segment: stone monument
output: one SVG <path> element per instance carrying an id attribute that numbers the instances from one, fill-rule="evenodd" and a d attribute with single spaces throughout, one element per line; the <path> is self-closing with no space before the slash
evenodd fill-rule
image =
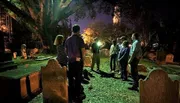
<path id="1" fill-rule="evenodd" d="M 46 67 L 42 67 L 41 69 L 42 77 L 42 89 L 43 99 L 43 103 L 68 103 L 68 90 L 67 73 L 67 69 L 64 65 L 64 67 L 61 67 L 57 60 L 53 59 L 50 59 L 47 64 Z"/>

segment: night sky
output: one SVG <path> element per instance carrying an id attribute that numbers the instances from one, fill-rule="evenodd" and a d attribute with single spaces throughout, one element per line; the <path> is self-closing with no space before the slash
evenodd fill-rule
<path id="1" fill-rule="evenodd" d="M 79 33 L 83 33 L 83 30 L 88 27 L 88 23 L 89 24 L 92 22 L 99 21 L 103 21 L 105 23 L 112 23 L 112 16 L 110 15 L 104 14 L 100 13 L 102 14 L 97 14 L 96 18 L 95 19 L 87 18 L 81 19 L 76 22 L 75 20 L 74 22 L 74 16 L 73 15 L 69 17 L 72 21 L 72 25 L 75 24 L 79 24 L 81 28 L 81 32 Z"/>

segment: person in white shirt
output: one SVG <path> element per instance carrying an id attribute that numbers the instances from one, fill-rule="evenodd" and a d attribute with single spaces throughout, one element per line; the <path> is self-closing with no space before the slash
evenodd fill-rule
<path id="1" fill-rule="evenodd" d="M 118 46 L 116 40 L 113 40 L 113 42 L 110 48 L 110 68 L 111 70 L 109 71 L 114 72 L 116 68 L 116 63 L 118 51 Z"/>
<path id="2" fill-rule="evenodd" d="M 133 86 L 127 89 L 134 90 L 139 90 L 137 89 L 138 87 L 138 78 L 139 80 L 138 75 L 138 69 L 137 67 L 140 60 L 142 56 L 142 52 L 140 42 L 138 39 L 139 39 L 139 35 L 137 33 L 133 33 L 131 38 L 133 41 L 132 45 L 130 49 L 129 57 L 130 57 L 128 61 L 128 65 L 129 63 L 131 67 L 131 75 L 134 82 L 133 81 Z"/>

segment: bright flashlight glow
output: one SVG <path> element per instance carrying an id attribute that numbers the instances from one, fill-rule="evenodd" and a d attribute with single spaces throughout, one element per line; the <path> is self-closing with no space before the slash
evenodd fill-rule
<path id="1" fill-rule="evenodd" d="M 98 46 L 101 46 L 102 44 L 99 40 L 97 43 Z"/>

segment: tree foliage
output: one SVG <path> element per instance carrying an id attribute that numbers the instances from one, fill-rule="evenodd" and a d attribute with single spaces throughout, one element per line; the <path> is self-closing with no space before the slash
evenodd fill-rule
<path id="1" fill-rule="evenodd" d="M 31 31 L 32 33 L 40 35 L 41 39 L 44 43 L 52 48 L 53 46 L 53 38 L 56 34 L 57 36 L 58 31 L 63 31 L 61 30 L 56 30 L 61 28 L 58 27 L 64 28 L 62 26 L 58 26 L 58 22 L 61 21 L 63 25 L 67 25 L 64 27 L 67 27 L 68 31 L 70 31 L 70 28 L 66 26 L 68 26 L 67 18 L 74 13 L 79 11 L 87 5 L 89 5 L 89 8 L 91 8 L 92 2 L 95 2 L 95 0 L 1 0 L 0 3 L 7 11 L 12 18 L 13 18 L 22 25 L 23 25 Z M 80 16 L 76 16 L 79 18 L 84 16 L 82 14 L 81 12 Z M 63 33 L 67 35 L 67 32 L 62 32 L 63 35 Z M 77 12 L 76 15 L 78 14 Z"/>

